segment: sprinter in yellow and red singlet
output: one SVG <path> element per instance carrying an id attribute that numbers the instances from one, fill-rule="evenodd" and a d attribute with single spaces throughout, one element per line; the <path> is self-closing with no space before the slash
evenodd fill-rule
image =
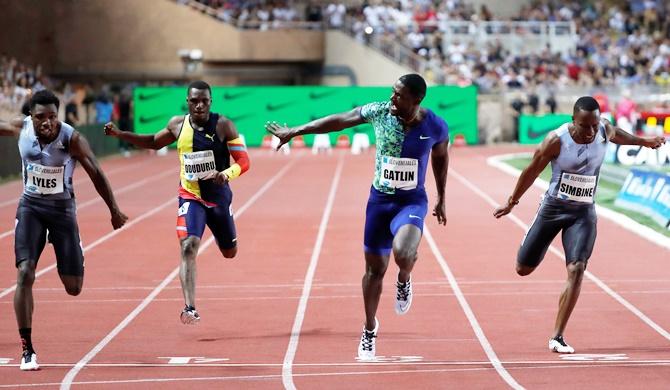
<path id="1" fill-rule="evenodd" d="M 211 112 L 211 87 L 203 81 L 195 81 L 189 85 L 187 95 L 188 115 L 173 117 L 164 129 L 152 135 L 140 135 L 120 130 L 111 122 L 104 126 L 105 134 L 118 138 L 142 148 L 159 149 L 177 141 L 180 166 L 179 205 L 177 223 L 177 233 L 181 246 L 180 279 L 186 305 L 179 316 L 184 324 L 194 324 L 201 320 L 195 306 L 196 257 L 205 225 L 209 227 L 224 258 L 234 258 L 237 252 L 237 239 L 232 210 L 232 192 L 228 183 L 248 170 L 250 163 L 246 148 L 232 122 L 221 115 Z M 231 155 L 235 163 L 230 164 Z"/>

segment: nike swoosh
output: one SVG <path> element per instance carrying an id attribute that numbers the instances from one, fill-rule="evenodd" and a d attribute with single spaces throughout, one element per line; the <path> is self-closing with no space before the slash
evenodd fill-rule
<path id="1" fill-rule="evenodd" d="M 421 135 L 420 134 L 419 139 L 422 140 L 430 139 L 430 137 L 429 136 L 425 136 Z"/>
<path id="2" fill-rule="evenodd" d="M 144 100 L 144 101 L 153 99 L 160 96 L 164 94 L 164 91 L 156 91 L 151 93 L 141 92 L 138 95 L 138 99 L 140 100 Z"/>
<path id="3" fill-rule="evenodd" d="M 553 130 L 554 128 L 541 129 L 535 130 L 531 125 L 528 129 L 528 137 L 532 139 L 535 139 L 546 136 L 546 134 Z"/>
<path id="4" fill-rule="evenodd" d="M 228 116 L 228 119 L 233 122 L 236 122 L 240 120 L 245 119 L 249 117 L 255 116 L 256 115 L 249 113 L 245 113 L 247 114 L 243 114 L 235 116 Z"/>
<path id="5" fill-rule="evenodd" d="M 139 117 L 139 121 L 141 124 L 145 124 L 151 122 L 164 118 L 169 117 L 169 114 L 156 114 L 158 115 L 146 116 L 141 116 Z"/>
<path id="6" fill-rule="evenodd" d="M 266 105 L 266 109 L 269 111 L 276 111 L 281 109 L 292 105 L 294 103 L 292 102 L 285 102 L 287 103 L 283 103 L 275 104 L 269 103 Z"/>
<path id="7" fill-rule="evenodd" d="M 226 100 L 232 100 L 237 99 L 243 96 L 247 95 L 251 93 L 251 91 L 243 91 L 241 92 L 233 93 L 229 92 L 225 92 L 222 96 L 223 99 Z"/>
<path id="8" fill-rule="evenodd" d="M 438 105 L 439 108 L 443 110 L 448 109 L 454 108 L 460 104 L 461 103 L 455 102 L 448 103 L 444 102 L 440 102 Z"/>
<path id="9" fill-rule="evenodd" d="M 333 95 L 334 94 L 338 92 L 336 91 L 324 91 L 322 92 L 310 92 L 309 94 L 309 98 L 315 100 L 323 98 L 327 96 Z"/>
<path id="10" fill-rule="evenodd" d="M 414 215 L 410 214 L 409 217 L 409 218 L 422 219 L 421 217 Z"/>

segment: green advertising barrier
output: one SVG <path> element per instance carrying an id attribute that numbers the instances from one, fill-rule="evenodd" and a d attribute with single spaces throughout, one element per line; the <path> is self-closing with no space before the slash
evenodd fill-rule
<path id="1" fill-rule="evenodd" d="M 330 114 L 346 111 L 373 101 L 387 101 L 391 93 L 391 87 L 281 87 L 212 87 L 212 111 L 223 114 L 234 122 L 239 132 L 243 134 L 248 146 L 260 146 L 266 133 L 264 126 L 267 121 L 276 121 L 293 127 Z M 421 105 L 429 108 L 448 122 L 451 138 L 461 134 L 469 145 L 478 143 L 477 124 L 476 87 L 439 86 L 430 88 Z M 134 126 L 136 133 L 151 134 L 165 127 L 171 116 L 187 114 L 186 95 L 186 87 L 143 87 L 134 89 Z M 372 127 L 367 124 L 338 132 L 330 135 L 333 145 L 340 134 L 346 134 L 350 137 L 357 132 L 366 132 L 373 143 L 375 138 Z M 307 145 L 311 145 L 313 136 L 309 135 L 304 138 Z"/>
<path id="2" fill-rule="evenodd" d="M 549 132 L 556 129 L 563 124 L 572 120 L 571 114 L 548 114 L 543 116 L 521 115 L 519 119 L 519 144 L 539 144 Z"/>

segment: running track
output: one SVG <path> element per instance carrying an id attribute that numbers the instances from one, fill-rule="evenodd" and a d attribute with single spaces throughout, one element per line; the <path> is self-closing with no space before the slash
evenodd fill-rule
<path id="1" fill-rule="evenodd" d="M 251 151 L 252 171 L 233 183 L 240 250 L 236 260 L 223 259 L 206 234 L 198 261 L 197 305 L 203 319 L 197 327 L 183 326 L 177 318 L 183 304 L 176 270 L 180 259 L 175 231 L 177 163 L 174 153 L 164 158 L 142 153 L 129 159 L 111 158 L 102 163 L 123 211 L 131 217 L 127 227 L 112 234 L 108 212 L 81 168 L 75 175 L 79 222 L 86 255 L 86 281 L 80 297 L 66 296 L 55 271 L 53 250 L 48 246 L 39 263 L 35 290 L 34 341 L 42 368 L 40 372 L 20 372 L 17 367 L 20 350 L 12 306 L 15 277 L 12 229 L 20 182 L 0 185 L 0 251 L 5 257 L 0 272 L 0 334 L 0 388 L 129 388 L 167 388 L 340 389 L 378 388 L 501 389 L 626 388 L 667 389 L 670 383 L 670 270 L 667 250 L 601 218 L 599 237 L 580 299 L 565 336 L 579 354 L 562 356 L 548 352 L 547 345 L 565 275 L 559 240 L 536 273 L 522 279 L 514 274 L 514 258 L 526 224 L 531 222 L 542 190 L 531 188 L 514 211 L 515 218 L 493 219 L 493 204 L 507 198 L 516 179 L 486 164 L 490 155 L 528 150 L 516 147 L 482 148 L 453 148 L 447 190 L 448 227 L 437 226 L 433 216 L 428 218 L 413 278 L 416 298 L 409 314 L 399 318 L 393 311 L 396 265 L 390 265 L 378 314 L 381 324 L 377 348 L 378 362 L 360 363 L 354 359 L 364 317 L 360 282 L 363 270 L 362 239 L 365 206 L 372 173 L 372 155 L 353 156 L 337 151 L 330 156 L 296 152 L 287 157 L 260 150 Z M 434 183 L 430 172 L 427 182 L 433 208 Z"/>

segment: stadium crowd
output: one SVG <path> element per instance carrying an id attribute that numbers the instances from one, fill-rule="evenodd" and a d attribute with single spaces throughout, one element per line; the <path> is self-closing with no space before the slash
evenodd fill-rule
<path id="1" fill-rule="evenodd" d="M 630 0 L 626 2 L 537 0 L 521 8 L 518 14 L 510 18 L 502 18 L 492 13 L 485 5 L 478 10 L 466 0 L 377 0 L 365 1 L 360 5 L 347 7 L 344 3 L 303 2 L 280 0 L 241 1 L 237 0 L 198 0 L 198 2 L 217 10 L 216 16 L 226 22 L 242 26 L 265 29 L 285 26 L 284 22 L 308 21 L 319 22 L 330 28 L 344 28 L 362 43 L 369 43 L 374 40 L 383 51 L 390 51 L 397 42 L 418 56 L 421 66 L 416 63 L 417 57 L 407 62 L 437 83 L 467 85 L 475 83 L 483 93 L 501 89 L 561 88 L 570 86 L 591 87 L 614 85 L 653 84 L 670 85 L 670 5 L 664 0 Z M 483 46 L 446 38 L 449 22 L 505 21 L 551 22 L 570 21 L 575 23 L 577 34 L 574 50 L 562 53 L 548 46 L 536 53 L 524 54 L 511 52 L 498 42 L 488 42 Z"/>

